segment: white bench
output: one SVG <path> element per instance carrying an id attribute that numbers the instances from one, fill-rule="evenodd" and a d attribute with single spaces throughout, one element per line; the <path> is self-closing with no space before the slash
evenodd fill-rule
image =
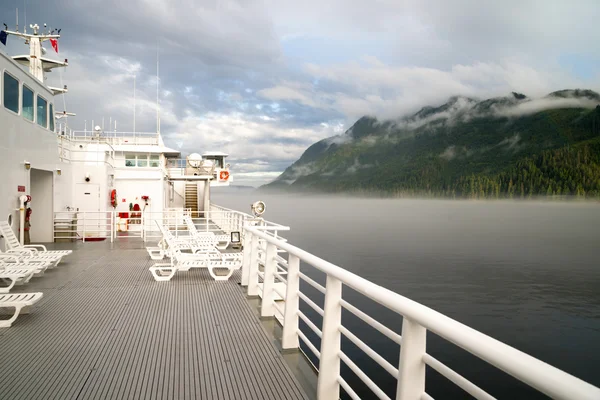
<path id="1" fill-rule="evenodd" d="M 5 327 L 10 327 L 17 318 L 22 309 L 29 306 L 33 305 L 43 297 L 43 293 L 38 292 L 36 293 L 30 293 L 8 294 L 0 294 L 0 308 L 13 308 L 15 309 L 14 313 L 10 319 L 6 320 L 0 320 L 0 328 Z"/>

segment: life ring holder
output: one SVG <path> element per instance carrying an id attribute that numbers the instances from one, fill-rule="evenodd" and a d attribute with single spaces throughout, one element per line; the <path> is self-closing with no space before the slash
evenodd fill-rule
<path id="1" fill-rule="evenodd" d="M 116 189 L 113 189 L 110 194 L 111 204 L 113 208 L 116 208 L 117 206 L 117 193 Z"/>

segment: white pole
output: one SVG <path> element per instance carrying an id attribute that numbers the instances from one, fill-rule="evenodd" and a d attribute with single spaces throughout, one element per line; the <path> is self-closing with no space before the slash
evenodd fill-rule
<path id="1" fill-rule="evenodd" d="M 19 210 L 20 214 L 20 225 L 19 238 L 22 246 L 25 245 L 24 240 L 25 218 L 25 201 L 27 197 L 23 195 L 20 198 L 20 206 Z"/>
<path id="2" fill-rule="evenodd" d="M 160 133 L 160 116 L 159 95 L 159 45 L 157 40 L 157 98 L 156 102 L 157 106 L 157 133 Z"/>
<path id="3" fill-rule="evenodd" d="M 135 135 L 136 129 L 136 75 L 134 75 L 134 82 L 133 91 L 134 95 L 133 102 L 133 132 Z"/>

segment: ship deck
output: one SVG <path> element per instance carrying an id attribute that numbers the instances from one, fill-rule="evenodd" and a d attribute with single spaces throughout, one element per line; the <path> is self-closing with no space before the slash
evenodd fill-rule
<path id="1" fill-rule="evenodd" d="M 11 327 L 0 330 L 0 345 L 2 356 L 0 364 L 0 399 L 303 399 L 310 398 L 293 368 L 277 348 L 277 344 L 257 315 L 254 307 L 239 284 L 239 271 L 227 282 L 214 282 L 206 270 L 194 269 L 186 273 L 179 273 L 169 282 L 155 282 L 147 268 L 153 264 L 141 244 L 133 245 L 125 241 L 117 243 L 56 244 L 57 248 L 77 248 L 58 267 L 32 279 L 28 284 L 16 287 L 12 292 L 43 292 L 44 296 L 33 308 L 29 314 L 21 315 Z"/>

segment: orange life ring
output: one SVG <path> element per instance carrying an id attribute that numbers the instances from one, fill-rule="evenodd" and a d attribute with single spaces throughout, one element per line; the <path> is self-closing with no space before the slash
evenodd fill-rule
<path id="1" fill-rule="evenodd" d="M 111 198 L 111 204 L 115 209 L 117 206 L 117 194 L 116 189 L 113 189 L 111 192 L 110 196 Z"/>
<path id="2" fill-rule="evenodd" d="M 220 180 L 226 180 L 224 181 L 228 180 L 229 176 L 229 172 L 224 170 L 220 172 Z"/>

